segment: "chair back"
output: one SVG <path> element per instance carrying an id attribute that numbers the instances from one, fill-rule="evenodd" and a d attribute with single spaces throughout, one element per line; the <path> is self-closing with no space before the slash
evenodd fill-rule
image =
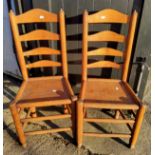
<path id="1" fill-rule="evenodd" d="M 107 61 L 103 60 L 94 62 L 92 63 L 88 63 L 89 58 L 95 56 L 106 56 L 121 57 L 123 58 L 122 71 L 122 80 L 125 81 L 127 80 L 128 73 L 131 54 L 134 37 L 135 30 L 136 28 L 137 17 L 137 13 L 135 10 L 131 16 L 129 16 L 125 14 L 115 10 L 111 9 L 105 9 L 96 13 L 88 15 L 87 11 L 84 12 L 83 19 L 83 49 L 82 60 L 83 58 L 82 65 L 82 79 L 83 81 L 87 79 L 87 70 L 93 68 L 109 68 L 120 69 L 122 65 L 112 61 Z M 122 24 L 129 24 L 128 35 L 126 36 L 115 32 L 110 30 L 101 31 L 94 34 L 89 34 L 89 25 L 92 24 L 96 24 L 98 23 L 111 24 L 115 23 Z M 106 47 L 102 47 L 94 50 L 88 51 L 88 43 L 90 42 L 113 42 L 124 43 L 125 45 L 125 51 L 118 50 L 113 48 Z"/>
<path id="2" fill-rule="evenodd" d="M 11 9 L 10 14 L 10 18 L 13 35 L 17 52 L 17 55 L 22 74 L 24 80 L 28 79 L 29 77 L 28 70 L 34 68 L 57 67 L 62 67 L 63 75 L 66 79 L 68 76 L 67 62 L 66 49 L 66 40 L 65 23 L 65 19 L 63 10 L 60 10 L 59 14 L 58 15 L 54 13 L 50 12 L 40 9 L 33 9 L 19 15 L 15 15 Z M 28 24 L 30 23 L 58 23 L 59 25 L 60 34 L 54 33 L 47 30 L 40 29 L 34 30 L 32 31 L 21 35 L 19 32 L 19 25 L 22 24 Z M 51 47 L 39 47 L 31 49 L 32 50 L 24 51 L 24 50 L 22 46 L 22 42 L 34 41 L 38 41 L 39 40 L 45 40 L 60 41 L 61 46 L 60 50 L 49 48 Z M 31 63 L 26 62 L 26 57 L 35 56 L 43 56 L 45 55 L 49 55 L 47 56 L 56 55 L 61 55 L 61 62 L 49 60 L 39 60 L 35 62 Z"/>

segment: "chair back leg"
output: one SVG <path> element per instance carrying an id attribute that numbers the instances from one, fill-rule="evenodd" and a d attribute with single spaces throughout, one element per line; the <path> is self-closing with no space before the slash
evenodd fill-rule
<path id="1" fill-rule="evenodd" d="M 83 140 L 83 120 L 84 116 L 83 107 L 83 102 L 79 102 L 81 101 L 77 102 L 77 141 L 78 147 L 81 147 Z"/>

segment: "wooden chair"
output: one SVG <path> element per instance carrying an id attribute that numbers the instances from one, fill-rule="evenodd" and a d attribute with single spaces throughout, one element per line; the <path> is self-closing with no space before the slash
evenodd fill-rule
<path id="1" fill-rule="evenodd" d="M 11 102 L 10 108 L 13 118 L 18 136 L 21 143 L 26 148 L 26 137 L 24 136 L 30 135 L 50 133 L 69 131 L 73 131 L 74 134 L 75 122 L 75 103 L 74 105 L 75 98 L 74 94 L 68 80 L 67 58 L 66 53 L 66 40 L 65 23 L 65 19 L 63 10 L 60 11 L 58 15 L 44 10 L 38 9 L 34 9 L 21 14 L 16 16 L 11 10 L 10 15 L 11 24 L 19 62 L 23 78 L 23 82 L 19 90 L 17 95 L 12 103 Z M 72 118 L 72 125 L 71 127 L 37 131 L 24 132 L 24 128 L 28 122 L 32 122 L 49 120 L 62 119 L 67 118 Z M 25 34 L 20 35 L 18 27 L 19 24 L 36 23 L 44 23 L 50 22 L 59 23 L 60 35 L 49 31 L 38 29 Z M 22 42 L 29 41 L 33 41 L 36 40 L 49 40 L 60 41 L 61 46 L 61 50 L 58 50 L 46 47 L 40 47 L 32 49 L 33 50 L 23 51 L 22 46 Z M 43 68 L 45 67 L 62 67 L 63 75 L 59 76 L 55 76 L 29 77 L 28 73 L 29 69 L 34 68 Z M 40 107 L 59 106 L 63 105 L 65 109 L 64 112 L 65 114 L 56 115 L 39 117 L 36 112 L 36 108 Z M 40 55 L 60 55 L 63 61 L 59 62 L 48 60 L 41 60 L 31 63 L 27 63 L 25 60 L 26 57 L 33 56 L 37 56 Z M 20 114 L 21 110 L 26 110 L 24 109 L 28 109 L 27 117 L 21 119 Z"/>
<path id="2" fill-rule="evenodd" d="M 127 15 L 112 9 L 106 9 L 90 15 L 85 10 L 83 17 L 83 39 L 82 72 L 82 85 L 78 102 L 77 107 L 77 130 L 77 138 L 78 146 L 81 146 L 83 141 L 83 136 L 107 137 L 120 138 L 130 138 L 130 142 L 131 148 L 134 148 L 137 141 L 145 111 L 145 107 L 129 85 L 127 81 L 130 60 L 134 36 L 136 25 L 137 17 L 137 13 L 135 10 L 131 16 Z M 109 79 L 87 78 L 87 70 L 93 68 L 109 68 L 120 69 L 122 65 L 115 62 L 109 61 L 99 61 L 91 63 L 88 63 L 88 59 L 94 56 L 113 56 L 122 57 L 124 61 L 122 68 L 122 79 Z M 122 124 L 122 123 L 126 124 L 130 127 L 132 127 L 131 134 L 122 133 L 118 133 L 119 131 L 115 133 L 106 133 L 102 134 L 98 133 L 86 132 L 83 131 L 83 126 L 85 122 L 105 123 Z M 103 31 L 93 34 L 88 34 L 89 30 L 88 29 L 88 24 L 94 24 L 96 23 L 114 23 L 129 24 L 129 29 L 127 37 L 121 34 L 111 31 Z M 88 42 L 94 42 L 96 41 L 109 42 L 113 42 L 126 43 L 126 50 L 123 52 L 119 50 L 111 48 L 105 47 L 99 48 L 94 50 L 88 51 Z M 116 114 L 114 118 L 93 118 L 87 117 L 85 113 L 88 108 L 104 109 L 108 109 L 115 110 Z M 130 110 L 135 113 L 135 118 L 133 119 L 126 118 L 126 115 L 124 115 L 123 110 Z"/>

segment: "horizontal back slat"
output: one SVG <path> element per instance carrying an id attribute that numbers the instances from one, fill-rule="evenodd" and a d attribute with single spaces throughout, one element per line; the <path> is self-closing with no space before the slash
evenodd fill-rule
<path id="1" fill-rule="evenodd" d="M 107 9 L 100 11 L 91 15 L 88 15 L 88 23 L 128 23 L 129 21 L 129 16 L 118 11 L 111 9 Z"/>
<path id="2" fill-rule="evenodd" d="M 88 41 L 106 41 L 121 42 L 125 42 L 126 38 L 125 36 L 112 31 L 103 31 L 90 35 L 88 35 Z"/>
<path id="3" fill-rule="evenodd" d="M 104 55 L 111 56 L 117 56 L 122 57 L 123 56 L 123 52 L 122 51 L 111 48 L 109 48 L 103 47 L 105 48 L 100 48 L 90 51 L 89 51 L 87 55 L 90 56 Z"/>
<path id="4" fill-rule="evenodd" d="M 59 40 L 60 38 L 58 34 L 48 31 L 44 30 L 34 30 L 34 31 L 27 33 L 23 35 L 20 35 L 19 39 L 21 40 L 19 41 L 26 41 L 41 40 Z"/>
<path id="5" fill-rule="evenodd" d="M 87 64 L 87 68 L 112 68 L 119 69 L 120 67 L 120 65 L 114 62 L 108 61 L 98 61 L 98 62 Z"/>
<path id="6" fill-rule="evenodd" d="M 40 47 L 38 48 L 37 48 L 27 51 L 24 52 L 24 56 L 28 56 L 43 55 L 60 55 L 60 51 L 58 50 L 45 47 Z"/>
<path id="7" fill-rule="evenodd" d="M 58 22 L 58 18 L 57 14 L 51 13 L 41 9 L 33 9 L 31 10 L 26 12 L 20 15 L 16 16 L 16 22 L 19 24 L 26 23 L 30 23 L 45 22 Z"/>
<path id="8" fill-rule="evenodd" d="M 32 63 L 26 65 L 26 66 L 28 69 L 33 68 L 46 67 L 57 67 L 61 66 L 61 63 L 53 61 L 47 60 L 42 60 Z"/>

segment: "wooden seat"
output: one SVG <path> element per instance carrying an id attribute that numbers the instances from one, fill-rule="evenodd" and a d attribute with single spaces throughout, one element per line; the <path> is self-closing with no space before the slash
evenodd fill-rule
<path id="1" fill-rule="evenodd" d="M 10 10 L 10 18 L 13 35 L 17 52 L 17 55 L 23 78 L 22 84 L 14 100 L 10 105 L 10 108 L 18 136 L 21 143 L 25 148 L 26 144 L 26 135 L 32 135 L 50 133 L 72 131 L 75 135 L 75 102 L 76 98 L 69 83 L 68 76 L 67 60 L 66 51 L 66 40 L 65 23 L 65 19 L 63 10 L 60 10 L 59 14 L 55 14 L 41 9 L 33 9 L 17 16 Z M 24 130 L 30 121 L 31 122 L 51 120 L 60 119 L 65 119 L 67 118 L 71 118 L 72 122 L 71 126 L 64 128 L 59 128 L 46 130 L 30 131 L 26 131 Z M 54 23 L 52 22 L 59 24 L 59 34 L 45 30 L 36 30 L 23 34 L 19 34 L 19 29 L 18 25 L 30 23 Z M 54 49 L 50 47 L 38 47 L 31 49 L 23 49 L 22 43 L 29 41 L 38 41 L 42 40 L 52 40 L 60 42 L 60 49 Z M 62 70 L 62 74 L 59 76 L 55 76 L 29 77 L 29 70 L 37 68 L 47 68 L 47 67 L 52 69 L 54 67 L 60 67 Z M 48 116 L 37 116 L 37 108 L 39 107 L 60 106 L 61 104 L 64 108 L 64 114 Z M 53 55 L 58 55 L 61 57 L 60 62 L 51 60 L 44 60 L 44 56 L 51 56 Z M 27 58 L 35 56 L 39 56 L 39 60 L 34 62 L 27 61 Z M 26 109 L 28 110 L 25 118 L 21 118 L 21 111 Z"/>
<path id="2" fill-rule="evenodd" d="M 89 79 L 86 81 L 85 92 L 83 101 L 84 103 L 84 107 L 95 108 L 114 109 L 137 109 L 139 108 L 139 104 L 137 102 L 133 97 L 126 86 L 123 82 L 124 81 L 117 80 L 113 80 L 95 79 Z"/>
<path id="3" fill-rule="evenodd" d="M 136 26 L 137 16 L 137 12 L 135 11 L 129 16 L 118 11 L 111 9 L 105 9 L 96 13 L 88 15 L 87 11 L 84 12 L 83 19 L 83 41 L 82 64 L 82 84 L 80 93 L 79 98 L 77 104 L 77 119 L 78 117 L 77 126 L 77 140 L 78 146 L 81 146 L 83 142 L 83 136 L 105 137 L 122 138 L 130 138 L 130 147 L 134 148 L 137 141 L 145 111 L 145 107 L 142 103 L 140 99 L 136 96 L 134 92 L 127 82 L 129 66 L 132 48 Z M 120 133 L 120 131 L 116 131 L 115 133 L 111 133 L 111 131 L 108 133 L 95 133 L 83 131 L 83 126 L 85 122 L 105 123 L 116 124 L 124 124 L 128 126 L 130 130 L 130 134 Z M 112 24 L 114 23 L 125 24 L 129 25 L 128 35 L 127 36 L 111 31 L 107 30 L 95 33 L 96 34 L 89 34 L 89 24 L 95 24 L 97 23 Z M 121 69 L 122 73 L 122 79 L 106 79 L 88 78 L 88 69 L 95 69 L 97 68 L 108 68 L 117 70 Z M 116 112 L 114 118 L 97 118 L 87 117 L 87 108 L 104 109 L 114 110 Z M 125 44 L 125 51 L 123 51 L 109 47 L 103 47 L 89 51 L 88 45 L 88 41 L 90 46 L 91 42 L 113 42 Z M 107 60 L 103 60 L 92 62 L 90 63 L 89 59 L 95 56 L 100 57 L 106 56 L 119 57 L 123 60 L 123 64 Z M 134 119 L 128 118 L 124 115 L 124 110 L 130 110 L 135 117 Z"/>
<path id="4" fill-rule="evenodd" d="M 31 104 L 36 105 L 34 106 L 39 107 L 44 106 L 44 102 L 50 102 L 50 100 L 53 105 L 55 100 L 55 105 L 57 105 L 57 101 L 63 101 L 60 104 L 66 103 L 64 104 L 71 104 L 71 100 L 69 90 L 67 90 L 67 84 L 63 78 L 64 77 L 59 77 L 53 78 L 49 77 L 51 78 L 39 78 L 31 79 L 25 82 L 23 92 L 17 103 L 19 107 L 27 107 Z M 42 104 L 38 104 L 38 102 L 42 102 Z"/>

